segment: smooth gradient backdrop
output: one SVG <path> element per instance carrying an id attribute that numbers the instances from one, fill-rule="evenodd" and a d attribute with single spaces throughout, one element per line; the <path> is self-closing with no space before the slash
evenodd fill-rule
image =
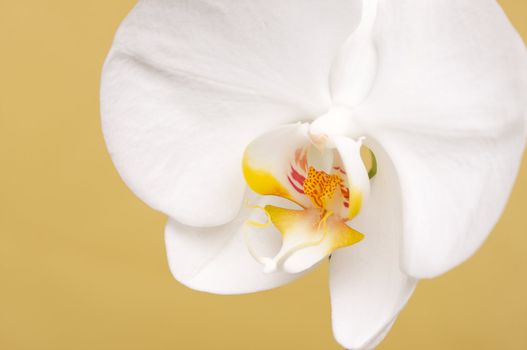
<path id="1" fill-rule="evenodd" d="M 167 267 L 163 237 L 165 217 L 147 207 L 128 190 L 117 174 L 106 151 L 100 128 L 98 95 L 101 67 L 118 24 L 134 4 L 132 0 L 61 1 L 57 0 L 0 0 L 0 350 L 63 350 L 284 349 L 341 349 L 332 337 L 326 265 L 291 285 L 267 292 L 241 296 L 216 296 L 189 290 L 174 280 Z M 483 248 L 464 265 L 439 278 L 421 282 L 408 305 L 379 349 L 479 349 L 527 349 L 527 163 L 526 159 L 504 215 Z M 518 30 L 527 38 L 527 3 L 523 0 L 502 0 L 502 4 Z"/>

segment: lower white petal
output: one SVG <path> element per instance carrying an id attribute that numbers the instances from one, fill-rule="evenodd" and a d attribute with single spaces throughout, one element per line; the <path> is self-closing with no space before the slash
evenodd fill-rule
<path id="1" fill-rule="evenodd" d="M 202 228 L 183 225 L 172 219 L 168 220 L 165 232 L 166 247 L 170 269 L 174 277 L 183 284 L 193 289 L 218 294 L 238 294 L 254 292 L 274 288 L 290 282 L 301 275 L 278 272 L 268 274 L 264 272 L 264 267 L 251 256 L 244 240 L 243 227 L 245 221 L 250 217 L 256 220 L 266 220 L 258 217 L 259 213 L 248 208 L 243 208 L 235 220 L 226 225 L 209 228 Z M 274 255 L 280 248 L 281 241 L 279 233 L 271 227 L 267 229 L 258 229 L 251 236 L 251 245 L 262 254 Z M 250 199 L 251 204 L 259 204 L 256 199 Z"/>
<path id="2" fill-rule="evenodd" d="M 403 273 L 399 267 L 399 247 L 402 231 L 402 225 L 400 205 L 401 201 L 396 174 L 391 163 L 380 149 L 370 144 L 377 157 L 379 169 L 373 181 L 369 200 L 359 215 L 349 225 L 365 234 L 364 239 L 357 245 L 334 252 L 330 262 L 330 282 L 333 328 L 336 339 L 342 346 L 352 349 L 369 349 L 382 339 L 397 315 L 414 290 L 417 280 Z"/>

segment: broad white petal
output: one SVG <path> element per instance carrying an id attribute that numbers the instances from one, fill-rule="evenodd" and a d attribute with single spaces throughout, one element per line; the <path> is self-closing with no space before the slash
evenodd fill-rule
<path id="1" fill-rule="evenodd" d="M 527 115 L 527 57 L 524 45 L 496 3 L 490 0 L 392 1 L 383 0 L 379 5 L 375 38 L 381 59 L 376 83 L 367 100 L 356 110 L 357 122 L 368 135 L 381 143 L 396 166 L 401 185 L 404 229 L 402 262 L 404 270 L 418 278 L 437 276 L 464 261 L 481 245 L 501 214 L 516 176 L 525 141 L 525 123 Z"/>
<path id="2" fill-rule="evenodd" d="M 318 1 L 290 0 L 260 0 L 241 3 L 230 1 L 143 0 L 139 2 L 120 27 L 103 70 L 101 93 L 102 124 L 109 151 L 120 174 L 133 191 L 151 206 L 188 225 L 209 226 L 223 224 L 234 218 L 239 209 L 244 188 L 240 166 L 244 147 L 257 135 L 280 124 L 301 120 L 309 120 L 326 111 L 330 102 L 328 78 L 334 56 L 356 25 L 360 12 L 359 1 L 336 0 Z"/>
<path id="3" fill-rule="evenodd" d="M 417 281 L 400 270 L 399 263 L 399 247 L 402 234 L 401 199 L 396 175 L 393 166 L 381 149 L 376 144 L 367 144 L 377 155 L 379 170 L 373 180 L 369 199 L 358 216 L 348 224 L 364 234 L 364 239 L 356 245 L 333 252 L 330 262 L 330 287 L 332 310 L 333 331 L 338 342 L 347 349 L 370 349 L 382 339 L 401 309 L 405 304 L 413 291 Z"/>
<path id="4" fill-rule="evenodd" d="M 256 261 L 249 252 L 244 236 L 243 226 L 245 221 L 250 218 L 262 222 L 266 220 L 265 215 L 244 206 L 235 220 L 223 226 L 204 228 L 185 226 L 172 219 L 168 220 L 165 232 L 166 247 L 170 269 L 173 275 L 177 280 L 190 288 L 211 293 L 224 294 L 237 294 L 254 292 L 273 288 L 287 283 L 297 278 L 303 274 L 291 274 L 283 272 L 264 273 L 264 266 Z M 259 228 L 250 233 L 249 240 L 253 249 L 263 255 L 273 256 L 280 250 L 281 240 L 279 233 L 272 225 L 266 228 Z M 255 205 L 263 205 L 270 202 L 283 206 L 289 206 L 288 201 L 277 198 L 270 199 L 251 194 L 248 202 Z"/>

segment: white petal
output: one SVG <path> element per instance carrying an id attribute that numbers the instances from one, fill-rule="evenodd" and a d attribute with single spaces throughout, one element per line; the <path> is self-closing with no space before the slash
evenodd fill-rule
<path id="1" fill-rule="evenodd" d="M 168 220 L 165 232 L 166 247 L 170 269 L 174 277 L 180 282 L 192 289 L 220 294 L 237 294 L 254 292 L 273 288 L 287 283 L 297 278 L 303 274 L 291 274 L 282 272 L 264 273 L 264 266 L 256 261 L 250 254 L 244 238 L 243 227 L 244 222 L 250 217 L 254 220 L 265 221 L 265 215 L 262 219 L 255 210 L 244 207 L 235 220 L 225 225 L 212 228 L 197 228 L 183 225 L 172 219 Z M 268 228 L 259 228 L 250 233 L 250 243 L 259 254 L 271 256 L 275 255 L 280 248 L 281 242 L 280 234 L 270 225 Z M 275 198 L 271 200 L 252 194 L 249 203 L 257 205 L 272 202 L 277 205 L 288 206 L 287 201 Z"/>
<path id="2" fill-rule="evenodd" d="M 514 181 L 525 142 L 527 79 L 527 57 L 524 45 L 494 1 L 451 0 L 447 1 L 382 1 L 378 10 L 376 40 L 381 59 L 375 86 L 367 100 L 356 111 L 357 121 L 368 135 L 380 141 L 396 167 L 401 184 L 404 228 L 402 261 L 404 270 L 416 277 L 432 277 L 442 273 L 467 259 L 482 243 L 500 216 Z"/>
<path id="3" fill-rule="evenodd" d="M 402 233 L 402 226 L 400 205 L 401 199 L 393 166 L 377 145 L 367 144 L 375 151 L 380 169 L 372 182 L 370 198 L 358 216 L 350 222 L 351 226 L 364 234 L 364 239 L 356 245 L 335 251 L 330 259 L 330 287 L 334 336 L 343 347 L 353 349 L 370 349 L 385 335 L 391 324 L 414 290 L 416 280 L 401 271 L 399 265 L 399 245 Z"/>
<path id="4" fill-rule="evenodd" d="M 312 119 L 327 110 L 330 102 L 328 79 L 334 55 L 356 25 L 360 9 L 354 0 L 307 1 L 260 0 L 242 3 L 227 1 L 144 0 L 139 3 L 121 25 L 104 68 L 101 91 L 102 123 L 107 144 L 113 160 L 122 177 L 135 193 L 153 207 L 186 224 L 204 226 L 223 224 L 234 218 L 239 209 L 244 187 L 240 166 L 243 149 L 255 136 L 282 123 Z"/>

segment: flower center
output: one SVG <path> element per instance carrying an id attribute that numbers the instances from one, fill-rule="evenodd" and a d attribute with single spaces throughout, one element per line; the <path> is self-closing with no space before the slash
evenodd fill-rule
<path id="1" fill-rule="evenodd" d="M 364 236 L 346 224 L 358 214 L 368 194 L 370 186 L 367 169 L 361 157 L 362 140 L 339 136 L 329 136 L 320 144 L 315 144 L 308 124 L 297 124 L 284 127 L 264 135 L 252 142 L 247 148 L 244 156 L 243 167 L 245 179 L 252 190 L 260 195 L 281 197 L 279 205 L 250 206 L 261 211 L 266 215 L 265 223 L 252 219 L 246 220 L 243 229 L 248 250 L 255 259 L 263 265 L 265 273 L 280 270 L 290 273 L 298 273 L 313 266 L 339 248 L 349 246 L 360 241 Z M 259 255 L 249 239 L 249 234 L 256 227 L 263 231 L 258 237 L 265 240 L 265 234 L 278 231 L 282 237 L 282 244 L 278 252 L 268 257 Z M 290 204 L 282 202 L 286 199 Z"/>
<path id="2" fill-rule="evenodd" d="M 314 167 L 310 166 L 308 170 L 308 176 L 304 182 L 303 187 L 305 195 L 309 197 L 313 204 L 318 208 L 327 209 L 328 202 L 332 199 L 338 187 L 341 187 L 342 181 L 338 175 L 330 175 L 323 171 L 317 171 Z"/>

